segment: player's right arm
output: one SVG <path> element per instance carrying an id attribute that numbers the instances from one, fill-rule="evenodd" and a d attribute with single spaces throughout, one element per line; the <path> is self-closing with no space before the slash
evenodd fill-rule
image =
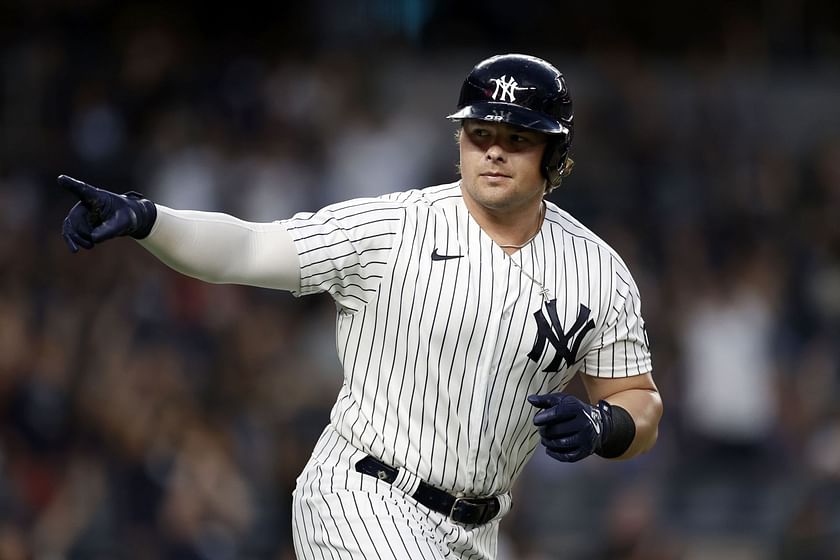
<path id="1" fill-rule="evenodd" d="M 186 275 L 213 283 L 232 283 L 294 291 L 299 288 L 300 280 L 299 258 L 290 235 L 281 223 L 256 223 L 243 221 L 229 215 L 219 213 L 175 210 L 155 204 L 136 193 L 116 194 L 63 175 L 58 178 L 58 183 L 80 199 L 64 220 L 62 234 L 71 251 L 77 252 L 79 248 L 92 249 L 95 245 L 118 236 L 131 236 L 168 266 Z"/>

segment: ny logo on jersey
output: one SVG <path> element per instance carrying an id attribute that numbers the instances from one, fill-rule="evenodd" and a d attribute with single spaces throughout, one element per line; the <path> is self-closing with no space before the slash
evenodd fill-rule
<path id="1" fill-rule="evenodd" d="M 489 80 L 495 84 L 495 89 L 491 96 L 494 101 L 503 101 L 514 102 L 516 101 L 515 94 L 516 91 L 526 90 L 532 88 L 519 88 L 516 80 L 512 77 L 508 79 L 506 75 L 504 75 L 499 78 Z"/>
<path id="2" fill-rule="evenodd" d="M 588 331 L 594 329 L 595 325 L 594 320 L 589 318 L 591 310 L 584 305 L 580 303 L 578 314 L 575 322 L 567 333 L 559 320 L 556 307 L 556 298 L 545 303 L 545 312 L 541 309 L 533 314 L 537 324 L 538 335 L 532 350 L 528 353 L 528 358 L 536 362 L 540 360 L 548 340 L 557 353 L 543 372 L 558 372 L 564 358 L 568 367 L 577 361 L 577 356 L 582 340 Z M 544 313 L 547 312 L 548 320 Z M 570 340 L 572 344 L 569 349 Z"/>

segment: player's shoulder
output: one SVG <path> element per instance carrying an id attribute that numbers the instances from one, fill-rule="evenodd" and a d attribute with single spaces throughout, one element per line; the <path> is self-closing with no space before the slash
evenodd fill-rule
<path id="1" fill-rule="evenodd" d="M 545 222 L 554 230 L 564 234 L 607 249 L 612 250 L 609 244 L 588 227 L 570 213 L 548 200 L 545 201 L 546 207 Z"/>
<path id="2" fill-rule="evenodd" d="M 629 269 L 620 255 L 611 245 L 567 211 L 559 207 L 553 202 L 546 200 L 546 210 L 545 221 L 555 233 L 554 238 L 558 240 L 573 240 L 574 244 L 586 246 L 588 250 L 589 259 L 599 259 L 603 261 L 610 261 L 620 275 L 629 274 Z"/>
<path id="3" fill-rule="evenodd" d="M 457 215 L 458 208 L 463 208 L 463 200 L 459 182 L 455 182 L 387 194 L 380 197 L 381 200 L 398 204 L 404 209 L 406 217 L 411 221 L 423 221 L 433 214 L 438 215 Z"/>
<path id="4" fill-rule="evenodd" d="M 393 192 L 376 196 L 349 199 L 329 204 L 314 212 L 300 212 L 284 221 L 292 227 L 297 227 L 297 223 L 321 223 L 334 220 L 351 223 L 355 220 L 365 220 L 386 219 L 391 220 L 418 214 L 418 210 L 422 212 L 434 207 L 443 201 L 460 197 L 460 190 L 457 183 Z"/>
<path id="5" fill-rule="evenodd" d="M 426 206 L 441 206 L 445 205 L 447 201 L 455 201 L 460 200 L 462 196 L 458 181 L 457 182 L 431 186 L 386 194 L 381 196 L 381 199 L 400 203 L 409 206 L 413 205 Z"/>

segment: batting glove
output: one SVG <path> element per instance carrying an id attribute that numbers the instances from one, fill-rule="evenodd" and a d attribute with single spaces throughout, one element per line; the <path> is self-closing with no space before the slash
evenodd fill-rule
<path id="1" fill-rule="evenodd" d="M 97 244 L 118 236 L 131 236 L 137 239 L 145 238 L 150 232 L 157 216 L 156 206 L 140 194 L 132 191 L 121 195 L 97 188 L 62 174 L 57 180 L 58 184 L 68 190 L 78 198 L 79 202 L 72 208 L 63 222 L 62 235 L 70 250 L 74 253 L 78 252 L 80 247 L 91 249 Z"/>
<path id="2" fill-rule="evenodd" d="M 571 395 L 562 393 L 552 393 L 541 395 L 532 395 L 527 398 L 530 403 L 541 410 L 535 416 L 533 422 L 539 429 L 542 444 L 546 447 L 547 455 L 561 462 L 576 462 L 594 453 L 601 454 L 605 446 L 612 439 L 613 423 L 613 409 L 619 409 L 602 400 L 595 406 L 585 403 Z M 629 447 L 628 443 L 619 455 Z"/>

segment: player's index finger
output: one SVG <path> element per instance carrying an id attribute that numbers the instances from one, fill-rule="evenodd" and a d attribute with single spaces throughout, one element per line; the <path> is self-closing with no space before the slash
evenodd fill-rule
<path id="1" fill-rule="evenodd" d="M 63 174 L 57 178 L 58 184 L 75 195 L 84 202 L 90 200 L 93 194 L 93 187 L 83 182 Z"/>
<path id="2" fill-rule="evenodd" d="M 549 395 L 545 395 L 533 394 L 535 395 L 530 395 L 526 398 L 532 406 L 543 409 L 553 406 L 555 404 Z"/>

